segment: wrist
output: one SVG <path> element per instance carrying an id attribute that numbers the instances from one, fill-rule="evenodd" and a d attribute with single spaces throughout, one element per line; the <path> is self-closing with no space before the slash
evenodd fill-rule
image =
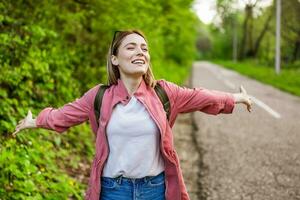
<path id="1" fill-rule="evenodd" d="M 30 129 L 31 128 L 36 128 L 37 127 L 36 123 L 36 119 L 31 119 L 29 122 Z"/>
<path id="2" fill-rule="evenodd" d="M 234 100 L 234 102 L 237 103 L 241 103 L 243 100 L 241 93 L 235 93 L 233 94 Z"/>

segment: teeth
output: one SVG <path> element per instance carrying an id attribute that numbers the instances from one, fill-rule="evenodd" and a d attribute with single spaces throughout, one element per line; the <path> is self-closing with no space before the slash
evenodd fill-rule
<path id="1" fill-rule="evenodd" d="M 136 60 L 131 63 L 138 64 L 144 64 L 144 61 L 142 60 Z"/>

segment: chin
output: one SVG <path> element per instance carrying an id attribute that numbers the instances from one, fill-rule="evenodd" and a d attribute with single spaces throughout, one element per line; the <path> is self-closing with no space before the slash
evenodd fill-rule
<path id="1" fill-rule="evenodd" d="M 146 74 L 146 70 L 137 70 L 131 73 L 131 74 L 138 77 L 141 76 L 145 75 Z"/>
<path id="2" fill-rule="evenodd" d="M 133 74 L 135 74 L 141 76 L 145 75 L 147 73 L 144 71 L 140 71 Z"/>
<path id="3" fill-rule="evenodd" d="M 138 73 L 143 75 L 146 74 L 146 73 L 148 69 L 147 67 L 142 67 L 138 69 L 134 69 L 133 71 L 135 71 L 132 73 Z"/>

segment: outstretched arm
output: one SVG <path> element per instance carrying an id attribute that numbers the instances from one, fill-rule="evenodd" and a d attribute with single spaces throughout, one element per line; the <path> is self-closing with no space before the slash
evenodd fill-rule
<path id="1" fill-rule="evenodd" d="M 89 119 L 89 113 L 91 112 L 91 108 L 94 91 L 96 88 L 95 86 L 94 88 L 85 93 L 82 97 L 72 102 L 66 104 L 60 108 L 56 108 L 48 107 L 42 110 L 34 120 L 30 111 L 29 110 L 27 115 L 24 119 L 20 120 L 13 135 L 14 136 L 20 131 L 24 129 L 33 128 L 37 127 L 42 128 L 53 130 L 59 133 L 66 131 L 70 127 L 77 125 Z"/>
<path id="2" fill-rule="evenodd" d="M 181 87 L 171 82 L 163 80 L 159 80 L 159 84 L 165 89 L 169 98 L 171 106 L 171 111 L 170 120 L 171 124 L 175 122 L 176 117 L 178 113 L 186 113 L 196 111 L 200 111 L 205 113 L 210 114 L 216 115 L 220 113 L 232 113 L 235 106 L 235 104 L 242 103 L 248 106 L 247 107 L 248 111 L 251 111 L 251 107 L 252 103 L 250 98 L 247 94 L 246 90 L 241 86 L 240 89 L 240 93 L 233 93 L 225 92 L 214 90 L 209 90 L 202 87 L 194 88 Z"/>

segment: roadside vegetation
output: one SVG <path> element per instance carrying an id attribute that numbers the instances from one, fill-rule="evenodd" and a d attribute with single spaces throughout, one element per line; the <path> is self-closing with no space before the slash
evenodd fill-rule
<path id="1" fill-rule="evenodd" d="M 87 123 L 70 129 L 65 133 L 59 135 L 54 132 L 40 129 L 23 131 L 13 139 L 11 135 L 18 121 L 26 115 L 29 108 L 35 117 L 41 109 L 49 106 L 57 108 L 79 97 L 90 88 L 99 83 L 106 83 L 105 65 L 107 52 L 115 30 L 138 29 L 143 31 L 149 41 L 150 53 L 155 74 L 157 78 L 163 78 L 178 83 L 183 82 L 196 55 L 195 43 L 198 20 L 194 13 L 190 10 L 191 0 L 178 1 L 150 0 L 113 0 L 109 1 L 101 0 L 52 0 L 48 1 L 30 0 L 2 0 L 0 4 L 0 131 L 0 199 L 82 199 L 86 188 L 92 159 L 94 154 L 94 136 Z"/>
<path id="2" fill-rule="evenodd" d="M 275 44 L 276 22 L 276 9 L 275 4 L 276 0 L 271 1 L 270 5 L 266 5 L 264 0 L 253 0 L 245 1 L 241 7 L 237 7 L 237 0 L 216 0 L 216 7 L 217 14 L 214 21 L 210 24 L 202 24 L 198 30 L 199 36 L 197 40 L 198 60 L 209 60 L 237 71 L 250 77 L 258 80 L 295 95 L 300 96 L 300 11 L 300 2 L 297 0 L 281 1 L 282 12 L 281 17 L 281 70 L 280 74 L 275 74 Z"/>
<path id="3" fill-rule="evenodd" d="M 283 91 L 290 93 L 294 95 L 300 96 L 300 68 L 296 66 L 282 66 L 283 68 L 280 74 L 276 74 L 275 69 L 274 71 L 274 66 L 271 66 L 260 64 L 252 60 L 240 62 L 227 61 L 221 60 L 213 60 L 213 62 L 220 65 L 233 70 L 264 83 L 271 85 Z"/>

